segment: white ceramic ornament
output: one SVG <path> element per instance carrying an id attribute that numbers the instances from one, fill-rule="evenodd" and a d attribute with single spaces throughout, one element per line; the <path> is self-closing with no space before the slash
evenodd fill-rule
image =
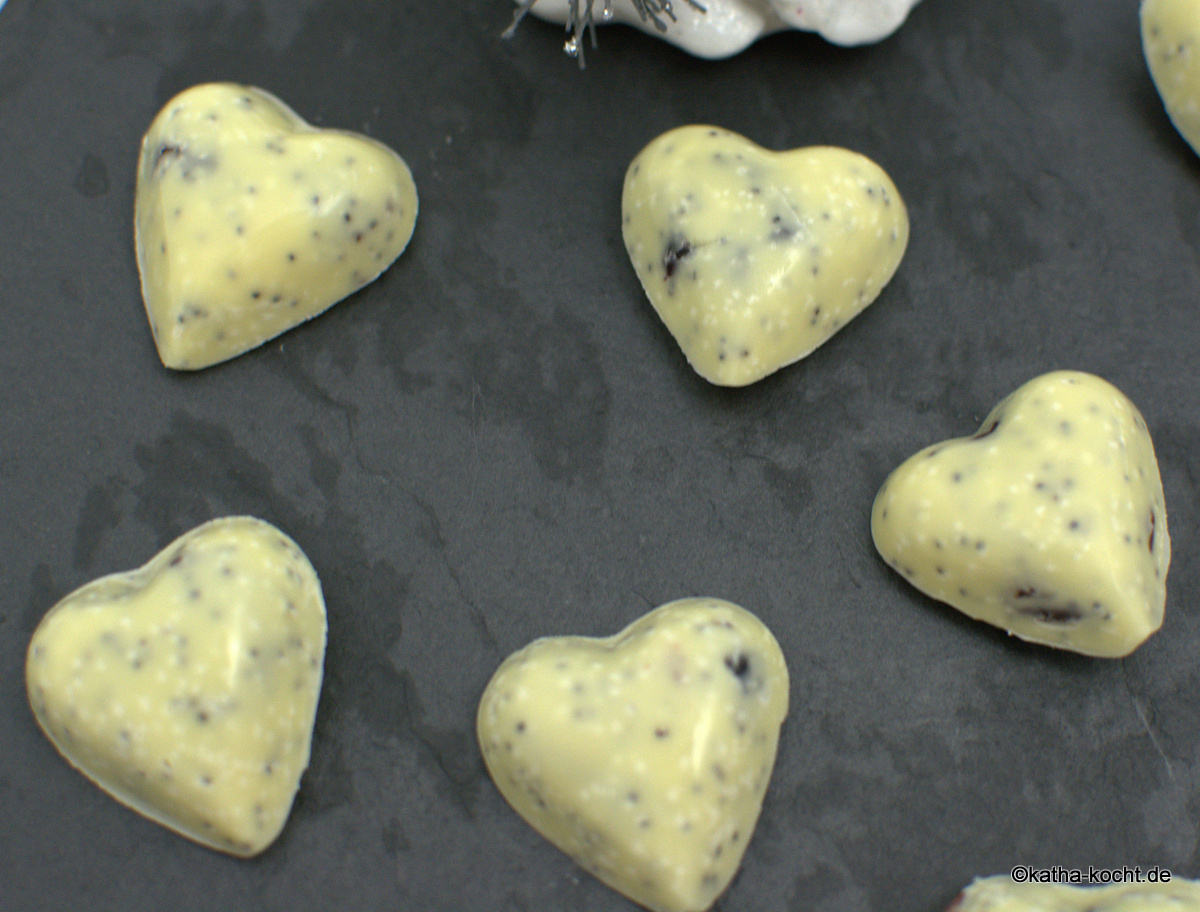
<path id="1" fill-rule="evenodd" d="M 573 34 L 567 45 L 568 53 L 582 53 L 581 34 L 592 25 L 606 22 L 629 24 L 702 58 L 719 59 L 735 55 L 760 38 L 789 28 L 815 32 L 836 45 L 851 46 L 875 43 L 892 34 L 903 23 L 918 0 L 695 0 L 565 0 L 517 0 L 520 7 L 547 21 L 565 24 Z"/>

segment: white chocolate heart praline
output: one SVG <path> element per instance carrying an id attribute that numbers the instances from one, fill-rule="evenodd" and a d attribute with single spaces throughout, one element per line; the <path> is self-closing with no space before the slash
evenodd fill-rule
<path id="1" fill-rule="evenodd" d="M 537 831 L 606 884 L 654 912 L 700 912 L 711 905 L 734 877 L 758 818 L 775 759 L 779 732 L 788 704 L 788 673 L 778 642 L 752 613 L 719 599 L 694 598 L 667 603 L 609 638 L 564 637 L 539 639 L 505 659 L 484 691 L 477 716 L 478 739 L 489 773 L 506 801 Z"/>
<path id="2" fill-rule="evenodd" d="M 857 153 L 836 147 L 810 147 L 781 152 L 767 151 L 729 130 L 692 124 L 663 133 L 638 154 L 627 170 L 622 199 L 622 230 L 626 249 L 647 297 L 697 373 L 714 384 L 736 387 L 752 383 L 808 355 L 875 300 L 900 265 L 910 233 L 906 208 L 893 182 L 877 164 Z"/>
<path id="3" fill-rule="evenodd" d="M 1200 55 L 1195 52 L 1200 37 L 1200 0 L 1143 0 L 1140 10 L 1140 21 L 1144 56 L 1156 88 L 1173 124 L 1194 151 L 1200 152 Z"/>
<path id="4" fill-rule="evenodd" d="M 874 543 L 884 560 L 924 593 L 1023 639 L 1097 657 L 1126 656 L 1158 629 L 1163 621 L 1170 547 L 1162 484 L 1152 442 L 1142 416 L 1126 396 L 1104 379 L 1079 371 L 1056 371 L 1028 381 L 993 408 L 976 434 L 926 447 L 892 472 L 875 498 L 871 521 Z"/>
<path id="5" fill-rule="evenodd" d="M 164 826 L 210 848 L 245 857 L 262 852 L 281 832 L 308 761 L 322 675 L 326 636 L 326 614 L 318 577 L 295 542 L 274 527 L 253 517 L 227 517 L 205 523 L 171 543 L 141 568 L 95 580 L 65 597 L 48 612 L 35 631 L 27 652 L 26 681 L 31 708 L 41 729 L 67 761 L 115 799 Z"/>
<path id="6" fill-rule="evenodd" d="M 572 0 L 536 0 L 530 12 L 551 22 L 578 25 L 580 33 L 586 24 L 610 22 L 632 25 L 701 58 L 720 59 L 736 55 L 758 39 L 788 29 L 817 32 L 829 42 L 847 47 L 878 42 L 898 29 L 918 0 L 701 0 L 694 5 L 684 0 L 651 0 L 644 4 L 648 14 L 643 15 L 636 0 L 579 0 L 579 23 L 572 22 Z"/>
<path id="7" fill-rule="evenodd" d="M 259 88 L 220 83 L 199 85 L 177 95 L 158 114 L 143 139 L 136 184 L 135 243 L 144 303 L 160 358 L 168 368 L 195 370 L 235 357 L 313 317 L 374 280 L 400 256 L 413 234 L 417 212 L 416 188 L 406 163 L 389 147 L 359 134 L 311 127 L 280 100 Z"/>
<path id="8" fill-rule="evenodd" d="M 1107 886 L 1076 886 L 1062 883 L 1016 882 L 1009 876 L 996 876 L 977 879 L 962 891 L 947 912 L 1200 912 L 1200 882 L 1169 876 L 1167 880 L 1161 881 L 1145 880 L 1115 883 Z"/>

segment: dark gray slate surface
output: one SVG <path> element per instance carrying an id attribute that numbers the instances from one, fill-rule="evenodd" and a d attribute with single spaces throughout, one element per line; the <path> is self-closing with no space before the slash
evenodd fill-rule
<path id="1" fill-rule="evenodd" d="M 1200 475 L 1200 162 L 1171 128 L 1144 67 L 1133 0 L 925 0 L 891 40 L 849 51 L 798 33 L 776 36 L 725 62 L 703 62 L 628 28 L 605 29 L 584 73 L 562 55 L 559 29 L 530 19 L 506 42 L 506 0 L 415 3 L 411 0 L 10 0 L 0 14 L 0 582 L 0 906 L 5 909 L 632 910 L 525 827 L 490 785 L 474 745 L 473 714 L 482 687 L 503 656 L 541 634 L 610 634 L 651 607 L 686 594 L 724 596 L 754 611 L 777 633 L 792 668 L 792 705 L 764 815 L 721 911 L 934 912 L 974 876 L 1030 866 L 1163 865 L 1180 876 L 1200 874 L 1197 479 Z M 54 601 L 94 576 L 140 564 L 174 536 L 210 517 L 250 512 L 278 525 L 304 547 L 323 580 L 330 613 L 329 653 L 311 764 L 283 837 L 259 859 L 239 862 L 193 845 L 123 809 L 69 768 L 39 733 L 25 703 L 22 668 L 29 633 Z M 1124 390 L 1144 412 L 1160 457 L 1174 546 L 1165 628 L 1129 659 L 1106 663 L 1023 645 L 918 595 L 880 562 L 869 539 L 869 504 L 888 470 L 927 442 L 968 433 L 997 400 L 1034 375 L 1064 366 L 1097 372 Z M 189 376 L 159 366 L 142 309 L 132 247 L 132 193 L 138 141 L 156 112 L 177 90 L 207 80 L 245 81 L 275 92 L 311 122 L 363 131 L 395 147 L 413 168 L 422 205 L 412 246 L 382 279 L 313 322 L 234 362 Z M 810 358 L 747 390 L 716 390 L 693 374 L 644 299 L 620 241 L 619 198 L 625 166 L 655 134 L 688 122 L 718 123 L 773 149 L 826 142 L 861 150 L 889 170 L 911 209 L 912 241 L 896 278 L 874 305 Z"/>

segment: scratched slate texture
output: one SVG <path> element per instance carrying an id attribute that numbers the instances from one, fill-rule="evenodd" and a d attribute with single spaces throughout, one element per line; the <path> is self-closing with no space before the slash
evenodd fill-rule
<path id="1" fill-rule="evenodd" d="M 777 35 L 724 62 L 702 62 L 630 28 L 602 29 L 584 72 L 562 54 L 562 31 L 530 18 L 505 42 L 505 0 L 419 3 L 408 0 L 9 0 L 0 14 L 0 727 L 0 908 L 37 909 L 428 910 L 631 912 L 634 906 L 583 873 L 520 821 L 489 782 L 473 739 L 474 707 L 501 658 L 542 634 L 610 634 L 659 603 L 692 594 L 726 597 L 756 612 L 778 636 L 791 666 L 791 708 L 761 822 L 719 911 L 934 912 L 974 877 L 1031 866 L 1164 866 L 1180 876 L 1200 876 L 1200 625 L 1196 485 L 1200 472 L 1200 163 L 1167 121 L 1143 63 L 1133 0 L 923 0 L 897 35 L 869 49 L 841 50 L 803 33 Z M 23 654 L 36 622 L 59 597 L 98 575 L 135 566 L 192 525 L 231 512 L 257 514 L 295 537 L 320 573 L 329 609 L 329 650 L 310 767 L 282 838 L 257 860 L 235 860 L 188 843 L 117 805 L 68 767 L 38 731 L 24 699 Z M 1159 455 L 1174 545 L 1165 627 L 1129 659 L 1103 662 L 1024 645 L 919 595 L 877 559 L 869 535 L 869 504 L 889 469 L 930 441 L 970 433 L 993 404 L 1027 379 L 1058 367 L 1093 371 L 1124 389 L 1144 413 Z M 139 140 L 155 113 L 176 91 L 210 79 L 248 82 L 275 92 L 312 123 L 362 131 L 393 146 L 412 166 L 422 205 L 411 247 L 380 280 L 303 327 L 227 364 L 189 376 L 159 366 L 142 309 L 132 246 L 133 177 Z M 771 149 L 829 142 L 863 151 L 890 172 L 909 206 L 913 239 L 898 274 L 876 303 L 809 358 L 746 390 L 717 390 L 694 375 L 644 299 L 620 242 L 619 201 L 625 166 L 658 132 L 696 121 L 730 128 Z"/>

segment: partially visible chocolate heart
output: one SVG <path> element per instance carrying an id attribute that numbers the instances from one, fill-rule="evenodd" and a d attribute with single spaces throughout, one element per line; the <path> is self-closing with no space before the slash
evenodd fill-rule
<path id="1" fill-rule="evenodd" d="M 1172 123 L 1194 151 L 1200 152 L 1200 56 L 1194 51 L 1200 39 L 1200 2 L 1196 0 L 1143 0 L 1140 9 L 1140 21 L 1144 56 L 1153 81 Z"/>
<path id="2" fill-rule="evenodd" d="M 959 894 L 947 912 L 1189 912 L 1200 909 L 1200 882 L 1176 877 L 1159 869 L 1126 868 L 1122 869 L 1100 869 L 1096 874 L 1109 877 L 1108 885 L 1082 886 L 1046 879 L 1014 880 L 1012 876 L 1000 875 L 976 879 Z M 1144 876 L 1153 872 L 1158 873 L 1160 880 L 1151 880 Z"/>

